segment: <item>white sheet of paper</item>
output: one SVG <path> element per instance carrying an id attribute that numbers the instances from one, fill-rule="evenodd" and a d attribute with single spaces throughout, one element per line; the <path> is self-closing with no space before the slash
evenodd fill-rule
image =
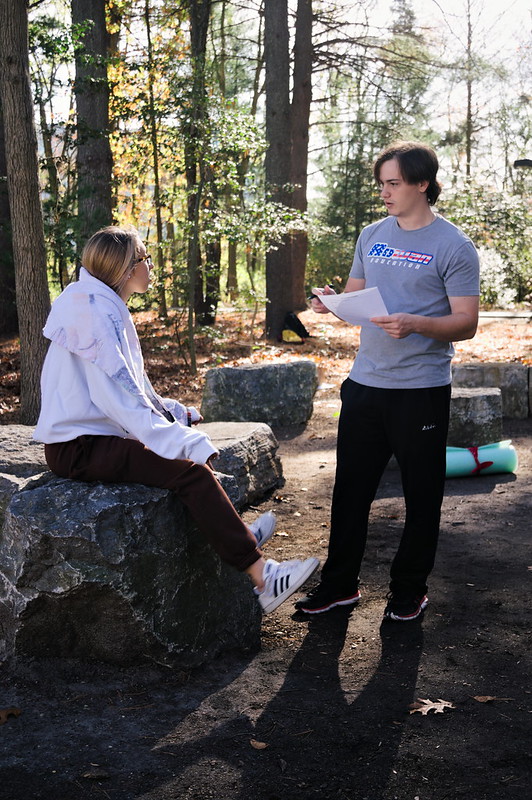
<path id="1" fill-rule="evenodd" d="M 333 313 L 338 317 L 354 325 L 368 325 L 370 318 L 380 316 L 387 316 L 389 312 L 385 305 L 378 287 L 370 287 L 362 290 L 334 295 L 325 294 L 319 296 L 320 301 Z"/>

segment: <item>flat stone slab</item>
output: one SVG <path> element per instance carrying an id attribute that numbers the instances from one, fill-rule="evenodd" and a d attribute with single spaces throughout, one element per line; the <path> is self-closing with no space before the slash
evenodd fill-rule
<path id="1" fill-rule="evenodd" d="M 529 367 L 523 364 L 515 363 L 488 362 L 480 364 L 461 364 L 453 366 L 452 373 L 453 386 L 466 388 L 495 387 L 501 389 L 502 401 L 502 412 L 504 417 L 522 419 L 528 417 L 530 412 L 529 403 Z"/>
<path id="2" fill-rule="evenodd" d="M 498 311 L 483 311 L 479 312 L 479 322 L 495 322 L 519 324 L 528 324 L 532 323 L 532 312 L 528 311 L 508 311 L 500 310 Z"/>
<path id="3" fill-rule="evenodd" d="M 208 370 L 206 374 L 201 412 L 206 422 L 221 421 L 262 421 L 274 427 L 281 427 L 302 424 L 308 421 L 313 412 L 313 398 L 318 385 L 318 377 L 316 364 L 308 359 L 297 361 L 263 365 L 250 365 L 239 367 L 225 367 Z"/>
<path id="4" fill-rule="evenodd" d="M 0 426 L 0 473 L 15 475 L 21 478 L 33 476 L 47 470 L 44 454 L 44 446 L 40 443 L 35 442 L 32 438 L 34 427 L 21 425 Z"/>
<path id="5" fill-rule="evenodd" d="M 31 426 L 0 426 L 0 506 L 2 511 L 0 541 L 0 661 L 17 654 L 96 659 L 117 664 L 128 664 L 147 659 L 163 660 L 185 670 L 211 660 L 224 650 L 257 650 L 260 640 L 261 611 L 248 577 L 222 563 L 193 522 L 178 498 L 168 491 L 131 484 L 84 483 L 57 478 L 45 466 L 42 445 L 33 442 Z M 234 474 L 219 474 L 222 483 L 239 509 L 283 483 L 276 439 L 267 425 L 260 423 L 217 423 L 204 427 L 221 451 L 217 468 Z"/>
<path id="6" fill-rule="evenodd" d="M 465 388 L 452 386 L 449 430 L 447 442 L 448 446 L 463 447 L 480 446 L 500 441 L 503 437 L 502 426 L 502 403 L 501 390 L 497 388 Z"/>
<path id="7" fill-rule="evenodd" d="M 270 428 L 265 423 L 228 423 L 218 422 L 200 426 L 212 439 L 220 454 L 214 465 L 220 476 L 221 482 L 236 508 L 240 509 L 261 499 L 271 490 L 283 485 L 282 466 L 277 454 L 278 442 Z M 27 479 L 48 471 L 44 456 L 44 446 L 32 439 L 33 427 L 21 425 L 0 426 L 0 527 L 1 523 L 1 511 L 14 492 L 19 490 Z"/>

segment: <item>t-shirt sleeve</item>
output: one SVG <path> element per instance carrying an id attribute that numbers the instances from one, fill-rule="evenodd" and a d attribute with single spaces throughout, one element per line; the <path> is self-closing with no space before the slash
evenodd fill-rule
<path id="1" fill-rule="evenodd" d="M 353 260 L 349 276 L 350 278 L 365 279 L 366 277 L 364 269 L 363 254 L 363 232 L 359 237 L 356 244 Z"/>
<path id="2" fill-rule="evenodd" d="M 443 273 L 443 278 L 447 297 L 478 296 L 480 293 L 479 260 L 477 251 L 472 242 L 468 240 L 461 245 L 455 252 L 450 259 Z"/>

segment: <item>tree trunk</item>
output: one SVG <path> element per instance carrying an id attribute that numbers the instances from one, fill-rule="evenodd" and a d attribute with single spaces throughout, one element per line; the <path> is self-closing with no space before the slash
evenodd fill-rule
<path id="1" fill-rule="evenodd" d="M 77 117 L 77 155 L 79 236 L 81 245 L 98 229 L 112 223 L 112 155 L 109 140 L 109 89 L 107 77 L 107 63 L 109 40 L 106 28 L 105 0 L 71 0 L 72 22 L 75 26 L 88 21 L 93 23 L 84 34 L 76 51 L 76 75 L 75 86 Z"/>
<path id="2" fill-rule="evenodd" d="M 266 132 L 268 144 L 265 160 L 265 170 L 267 189 L 274 201 L 290 205 L 289 197 L 285 187 L 290 177 L 290 136 L 289 57 L 289 38 L 287 0 L 268 0 L 265 4 Z M 268 301 L 266 308 L 266 337 L 276 339 L 280 336 L 286 311 L 293 311 L 293 283 L 291 277 L 291 263 L 289 242 L 285 241 L 266 254 L 266 293 Z"/>
<path id="3" fill-rule="evenodd" d="M 0 101 L 0 335 L 18 333 L 18 320 L 16 302 L 15 275 L 14 267 L 9 202 L 6 180 L 7 174 L 2 106 Z"/>
<path id="4" fill-rule="evenodd" d="M 185 130 L 185 172 L 187 184 L 187 218 L 189 229 L 187 259 L 189 278 L 189 341 L 192 348 L 192 309 L 201 316 L 203 312 L 203 278 L 201 274 L 201 264 L 199 240 L 199 210 L 203 200 L 204 182 L 204 169 L 201 152 L 201 140 L 205 135 L 203 124 L 206 116 L 205 63 L 207 39 L 212 0 L 187 0 L 190 28 L 192 67 L 193 73 L 189 120 Z M 191 351 L 191 367 L 194 363 L 193 353 Z"/>
<path id="5" fill-rule="evenodd" d="M 227 0 L 222 0 L 220 15 L 219 38 L 220 36 L 220 49 L 216 60 L 216 64 L 219 88 L 222 97 L 226 98 L 226 68 L 227 56 L 226 33 L 226 22 Z M 238 294 L 237 259 L 237 243 L 229 240 L 228 248 L 227 279 L 225 289 L 227 294 L 232 302 L 237 298 Z M 218 240 L 218 259 L 220 264 L 221 256 L 221 242 Z M 232 193 L 230 189 L 227 193 L 227 201 L 231 204 L 232 197 Z M 220 293 L 219 276 L 218 277 L 218 301 Z"/>
<path id="6" fill-rule="evenodd" d="M 198 298 L 195 308 L 197 322 L 201 325 L 215 325 L 216 315 L 220 297 L 221 247 L 221 235 L 213 237 L 212 233 L 203 237 L 204 243 L 205 259 L 201 269 L 201 294 Z M 200 164 L 202 184 L 208 188 L 208 193 L 203 199 L 203 206 L 211 215 L 219 205 L 219 197 L 215 181 L 215 175 L 211 166 L 202 157 Z"/>
<path id="7" fill-rule="evenodd" d="M 166 223 L 166 238 L 169 245 L 169 255 L 171 279 L 171 306 L 176 309 L 179 305 L 179 295 L 177 281 L 177 273 L 178 275 L 177 265 L 179 257 L 178 252 L 178 243 L 176 237 L 173 205 L 169 209 L 169 219 Z"/>
<path id="8" fill-rule="evenodd" d="M 157 249 L 156 261 L 159 304 L 159 313 L 161 317 L 167 317 L 165 263 L 163 251 L 163 233 L 162 210 L 159 168 L 159 148 L 154 87 L 154 74 L 153 51 L 151 31 L 150 6 L 149 0 L 145 0 L 144 14 L 147 38 L 148 62 L 148 98 L 150 118 L 149 123 L 150 140 L 152 151 L 152 162 L 154 178 L 154 207 L 156 219 Z"/>
<path id="9" fill-rule="evenodd" d="M 187 244 L 188 298 L 188 335 L 190 358 L 190 371 L 196 375 L 197 367 L 194 336 L 194 316 L 201 279 L 201 254 L 199 236 L 199 218 L 204 186 L 201 171 L 201 161 L 200 146 L 206 112 L 205 73 L 205 61 L 207 38 L 212 0 L 187 0 L 187 9 L 190 26 L 192 73 L 192 88 L 189 103 L 188 120 L 184 127 L 184 143 L 185 171 L 187 190 L 187 221 L 188 225 Z"/>
<path id="10" fill-rule="evenodd" d="M 465 128 L 466 168 L 466 177 L 468 181 L 471 177 L 471 169 L 473 138 L 473 115 L 472 104 L 473 82 L 473 38 L 471 2 L 468 0 L 467 5 L 467 37 L 466 60 L 466 74 L 467 104 Z"/>
<path id="11" fill-rule="evenodd" d="M 234 302 L 238 296 L 237 256 L 237 244 L 233 241 L 229 241 L 228 246 L 228 259 L 227 274 L 226 291 L 231 302 Z"/>
<path id="12" fill-rule="evenodd" d="M 201 299 L 196 308 L 196 314 L 197 322 L 201 325 L 214 325 L 216 320 L 216 314 L 220 296 L 220 272 L 221 250 L 221 242 L 219 237 L 208 241 L 205 245 L 205 284 Z"/>
<path id="13" fill-rule="evenodd" d="M 62 291 L 69 282 L 68 269 L 69 265 L 65 256 L 63 238 L 61 234 L 56 237 L 55 233 L 60 231 L 61 227 L 62 204 L 60 192 L 60 183 L 56 161 L 53 150 L 53 134 L 47 121 L 46 112 L 44 101 L 41 97 L 38 102 L 40 122 L 40 134 L 41 134 L 45 168 L 48 176 L 48 182 L 43 191 L 48 194 L 49 214 L 53 228 L 51 240 L 49 247 L 53 259 L 52 274 L 59 279 L 59 284 Z"/>
<path id="14" fill-rule="evenodd" d="M 17 303 L 19 318 L 21 368 L 21 423 L 35 424 L 40 408 L 40 374 L 46 350 L 46 343 L 41 331 L 50 308 L 46 274 L 46 255 L 40 195 L 36 132 L 33 115 L 33 105 L 29 74 L 27 0 L 0 0 L 0 101 L 3 108 L 8 187 L 11 217 Z"/>
<path id="15" fill-rule="evenodd" d="M 290 182 L 294 187 L 292 195 L 292 207 L 302 212 L 307 211 L 307 183 L 310 109 L 312 94 L 312 0 L 298 0 L 294 52 L 293 92 L 291 110 L 291 177 Z M 293 311 L 306 309 L 305 275 L 308 244 L 307 232 L 300 232 L 292 235 L 291 248 L 293 295 Z"/>

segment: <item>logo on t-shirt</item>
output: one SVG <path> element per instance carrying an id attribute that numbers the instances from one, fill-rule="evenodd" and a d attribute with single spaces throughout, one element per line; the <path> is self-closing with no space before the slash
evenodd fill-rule
<path id="1" fill-rule="evenodd" d="M 374 243 L 367 254 L 367 258 L 380 259 L 384 263 L 385 261 L 391 264 L 398 262 L 407 262 L 409 266 L 414 265 L 417 270 L 422 265 L 428 265 L 433 258 L 432 254 L 423 253 L 390 247 L 387 243 Z"/>

